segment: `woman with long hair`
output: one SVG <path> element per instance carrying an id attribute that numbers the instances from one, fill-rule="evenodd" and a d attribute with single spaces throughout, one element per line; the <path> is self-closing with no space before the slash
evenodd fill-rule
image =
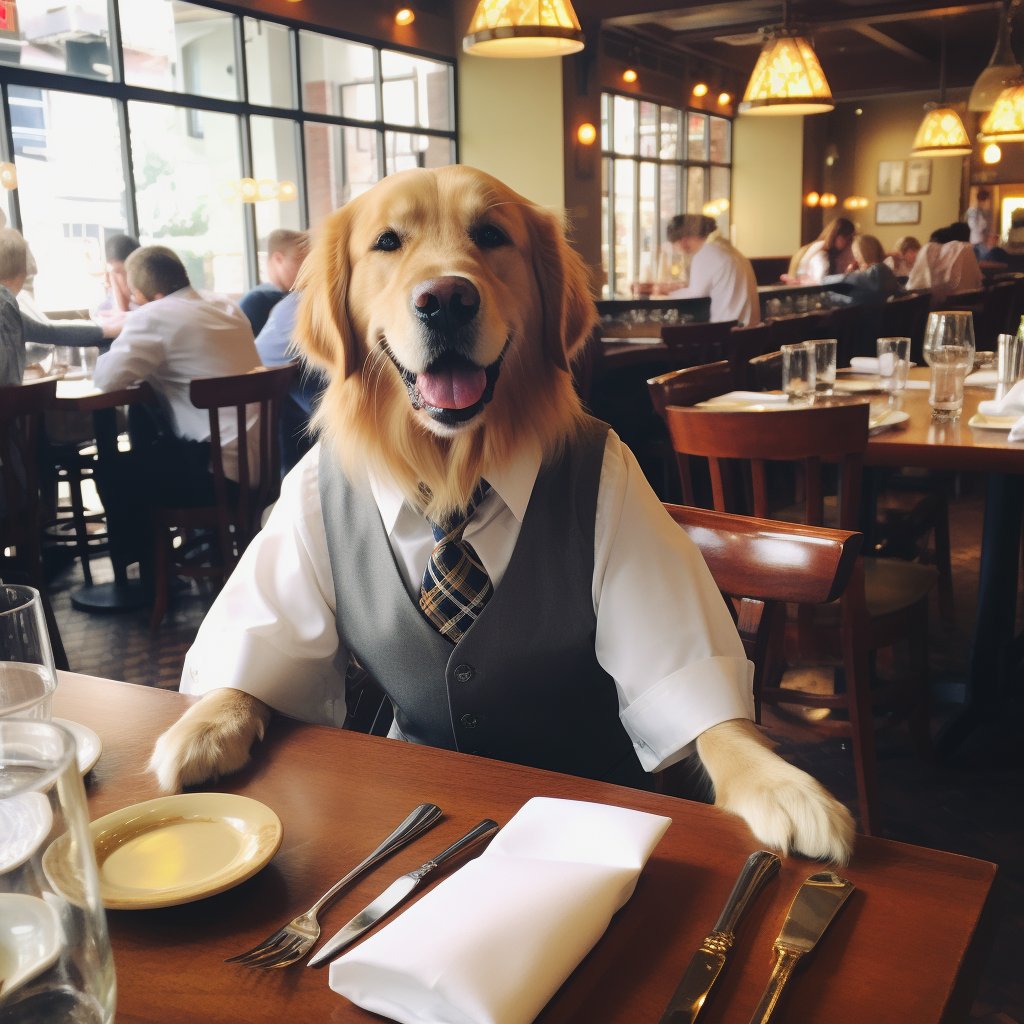
<path id="1" fill-rule="evenodd" d="M 839 217 L 825 226 L 818 238 L 802 248 L 793 256 L 787 277 L 801 284 L 820 284 L 826 276 L 846 273 L 854 268 L 855 261 L 852 252 L 851 244 L 856 230 L 854 224 L 846 218 Z"/>

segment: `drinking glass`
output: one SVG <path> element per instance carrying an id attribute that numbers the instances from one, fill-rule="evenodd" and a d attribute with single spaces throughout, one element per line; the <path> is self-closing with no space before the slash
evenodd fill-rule
<path id="1" fill-rule="evenodd" d="M 997 399 L 1024 376 L 1024 334 L 1018 333 L 1017 335 L 1005 334 L 999 334 L 996 357 L 997 373 Z"/>
<path id="2" fill-rule="evenodd" d="M 782 381 L 783 389 L 792 401 L 806 400 L 813 397 L 815 389 L 816 371 L 816 363 L 813 350 L 803 343 L 781 346 L 782 360 Z"/>
<path id="3" fill-rule="evenodd" d="M 973 367 L 975 355 L 975 340 L 972 314 L 968 311 L 938 311 L 929 314 L 924 339 L 923 356 L 928 365 L 934 365 L 934 355 L 937 350 L 949 347 L 967 350 L 965 375 Z M 950 361 L 948 357 L 943 360 L 944 365 Z"/>
<path id="4" fill-rule="evenodd" d="M 0 1024 L 36 1024 L 59 1021 L 63 1024 L 109 1024 L 113 1021 L 116 997 L 114 968 L 93 846 L 89 830 L 86 801 L 71 734 L 55 723 L 23 718 L 1 718 L 0 729 L 0 948 L 4 987 L 0 996 Z"/>
<path id="5" fill-rule="evenodd" d="M 962 413 L 964 379 L 968 370 L 972 364 L 961 346 L 948 346 L 933 352 L 929 396 L 933 419 L 940 422 L 956 420 Z"/>
<path id="6" fill-rule="evenodd" d="M 814 390 L 816 396 L 828 396 L 833 395 L 836 375 L 837 355 L 837 339 L 817 339 L 807 341 L 806 345 L 812 350 L 815 366 L 815 379 Z"/>
<path id="7" fill-rule="evenodd" d="M 30 587 L 0 584 L 0 718 L 21 717 L 48 720 L 51 716 L 51 702 L 57 683 L 52 652 L 39 592 Z"/>
<path id="8" fill-rule="evenodd" d="M 65 379 L 71 380 L 91 378 L 98 356 L 98 351 L 96 347 L 88 346 L 57 346 L 54 351 L 53 372 Z"/>
<path id="9" fill-rule="evenodd" d="M 878 373 L 882 389 L 888 393 L 891 401 L 895 400 L 902 391 L 906 389 L 910 364 L 909 359 L 910 339 L 906 337 L 882 337 L 877 339 Z"/>

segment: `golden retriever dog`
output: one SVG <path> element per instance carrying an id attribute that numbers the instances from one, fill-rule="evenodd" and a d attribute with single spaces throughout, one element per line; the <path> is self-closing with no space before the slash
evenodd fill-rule
<path id="1" fill-rule="evenodd" d="M 304 291 L 296 333 L 307 359 L 325 369 L 329 381 L 315 420 L 325 455 L 335 458 L 347 475 L 376 468 L 398 483 L 408 505 L 432 520 L 466 508 L 481 479 L 528 443 L 541 451 L 546 462 L 559 456 L 587 422 L 573 384 L 571 368 L 597 321 L 585 266 L 566 241 L 560 219 L 483 173 L 463 166 L 415 170 L 392 175 L 330 216 L 297 284 Z M 853 845 L 851 815 L 811 777 L 780 759 L 750 720 L 736 718 L 710 727 L 697 737 L 697 750 L 712 784 L 717 805 L 744 818 L 761 843 L 819 858 L 845 862 Z M 165 790 L 196 784 L 243 767 L 272 714 L 268 705 L 237 688 L 212 689 L 158 740 L 150 765 Z"/>

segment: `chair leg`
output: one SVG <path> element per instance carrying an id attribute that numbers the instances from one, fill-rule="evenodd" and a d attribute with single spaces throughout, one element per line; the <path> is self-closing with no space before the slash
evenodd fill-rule
<path id="1" fill-rule="evenodd" d="M 76 466 L 68 468 L 67 476 L 72 510 L 72 517 L 74 525 L 76 550 L 81 563 L 84 581 L 86 586 L 91 586 L 93 581 L 91 572 L 89 542 L 84 505 L 81 488 L 82 478 L 80 472 Z"/>
<path id="2" fill-rule="evenodd" d="M 943 493 L 934 526 L 935 565 L 938 572 L 938 594 L 940 614 L 946 625 L 953 625 L 955 621 L 954 597 L 951 566 L 948 508 L 948 501 Z"/>

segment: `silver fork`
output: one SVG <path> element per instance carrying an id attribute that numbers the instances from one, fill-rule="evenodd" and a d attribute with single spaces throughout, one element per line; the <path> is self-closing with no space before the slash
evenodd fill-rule
<path id="1" fill-rule="evenodd" d="M 438 821 L 443 812 L 437 805 L 426 803 L 415 808 L 399 826 L 367 857 L 323 894 L 306 912 L 296 917 L 250 950 L 226 959 L 225 963 L 239 963 L 245 966 L 263 968 L 286 967 L 302 959 L 319 938 L 320 928 L 317 918 L 320 912 L 346 885 L 387 856 L 426 831 Z"/>

